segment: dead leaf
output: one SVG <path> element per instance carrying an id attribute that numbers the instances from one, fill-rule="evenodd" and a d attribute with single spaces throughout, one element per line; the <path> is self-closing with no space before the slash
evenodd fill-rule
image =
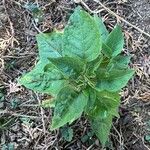
<path id="1" fill-rule="evenodd" d="M 9 81 L 9 90 L 8 95 L 12 93 L 16 93 L 17 92 L 22 91 L 22 89 L 20 85 L 20 84 Z"/>

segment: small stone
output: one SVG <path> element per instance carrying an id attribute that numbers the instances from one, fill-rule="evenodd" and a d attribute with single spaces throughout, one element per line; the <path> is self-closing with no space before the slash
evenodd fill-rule
<path id="1" fill-rule="evenodd" d="M 24 144 L 26 148 L 27 147 L 29 146 L 29 142 L 27 141 L 26 140 Z"/>
<path id="2" fill-rule="evenodd" d="M 99 140 L 96 140 L 95 143 L 97 146 L 100 146 Z"/>
<path id="3" fill-rule="evenodd" d="M 34 133 L 33 136 L 34 139 L 37 139 L 39 135 L 38 133 Z"/>
<path id="4" fill-rule="evenodd" d="M 16 138 L 16 134 L 12 133 L 11 132 L 10 137 L 11 142 L 14 142 Z"/>
<path id="5" fill-rule="evenodd" d="M 0 102 L 0 109 L 4 107 L 4 102 Z"/>
<path id="6" fill-rule="evenodd" d="M 17 135 L 18 138 L 22 138 L 23 136 L 24 135 L 20 132 L 18 132 Z"/>
<path id="7" fill-rule="evenodd" d="M 80 0 L 74 0 L 75 3 L 80 3 L 82 1 Z"/>
<path id="8" fill-rule="evenodd" d="M 17 131 L 21 129 L 19 128 L 18 124 L 15 125 L 11 127 L 13 128 L 10 128 L 14 131 Z"/>

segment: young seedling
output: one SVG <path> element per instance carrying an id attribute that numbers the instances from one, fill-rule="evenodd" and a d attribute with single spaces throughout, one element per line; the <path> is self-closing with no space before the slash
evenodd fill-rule
<path id="1" fill-rule="evenodd" d="M 127 84 L 128 80 L 133 76 L 134 72 L 133 70 L 128 68 L 128 64 L 130 60 L 130 56 L 124 56 L 120 54 L 123 48 L 124 40 L 120 25 L 116 25 L 114 29 L 109 33 L 102 21 L 97 15 L 93 17 L 79 7 L 78 6 L 70 17 L 69 21 L 63 32 L 55 31 L 51 33 L 41 33 L 37 35 L 37 39 L 40 59 L 35 68 L 20 79 L 20 83 L 28 88 L 38 92 L 45 93 L 53 96 L 53 99 L 42 104 L 48 107 L 54 107 L 54 114 L 52 121 L 51 130 L 54 130 L 63 126 L 68 123 L 70 124 L 84 113 L 90 121 L 92 128 L 99 139 L 100 139 L 102 146 L 105 146 L 112 124 L 112 120 L 116 115 L 118 118 L 118 109 L 120 102 L 120 97 L 119 93 L 123 87 Z"/>

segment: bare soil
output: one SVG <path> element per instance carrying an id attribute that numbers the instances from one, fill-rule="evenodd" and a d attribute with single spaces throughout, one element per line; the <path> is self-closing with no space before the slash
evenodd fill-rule
<path id="1" fill-rule="evenodd" d="M 66 142 L 62 137 L 61 132 L 58 130 L 52 132 L 48 130 L 51 121 L 52 111 L 51 109 L 43 109 L 37 106 L 41 101 L 48 98 L 48 96 L 39 94 L 18 85 L 16 80 L 23 74 L 31 70 L 34 66 L 38 59 L 38 53 L 35 36 L 39 31 L 46 32 L 51 32 L 54 28 L 61 29 L 65 26 L 70 15 L 76 6 L 81 4 L 77 4 L 72 0 L 53 0 L 49 1 L 45 0 L 1 0 L 0 3 L 0 149 L 9 149 L 11 148 L 17 150 L 58 150 L 102 150 L 98 140 L 94 135 L 89 138 L 87 138 L 91 130 L 88 122 L 84 117 L 82 117 L 71 125 L 74 130 L 74 139 L 70 142 Z M 131 79 L 127 87 L 125 87 L 122 93 L 122 103 L 120 107 L 120 118 L 113 121 L 113 125 L 110 136 L 110 141 L 106 149 L 111 150 L 150 150 L 150 39 L 122 21 L 121 23 L 125 35 L 126 45 L 123 53 L 132 55 L 132 61 L 130 65 L 136 70 L 136 74 L 133 79 Z M 103 4 L 125 19 L 139 28 L 150 34 L 150 0 L 100 0 Z M 102 10 L 100 14 L 103 18 L 108 29 L 111 30 L 118 20 L 96 3 L 91 0 L 86 0 L 85 3 L 93 10 Z M 34 3 L 42 10 L 41 20 L 36 22 L 35 17 L 31 11 L 27 7 Z M 82 4 L 81 6 L 88 11 Z"/>

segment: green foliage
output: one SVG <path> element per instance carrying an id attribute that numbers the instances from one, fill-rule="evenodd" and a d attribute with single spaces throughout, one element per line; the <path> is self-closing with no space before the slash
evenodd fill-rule
<path id="1" fill-rule="evenodd" d="M 72 140 L 73 136 L 73 129 L 72 129 L 69 127 L 67 126 L 65 126 L 60 129 L 62 136 L 66 141 L 70 142 Z"/>
<path id="2" fill-rule="evenodd" d="M 88 96 L 85 91 L 78 93 L 80 92 L 76 92 L 73 88 L 69 87 L 65 87 L 63 88 L 62 88 L 58 95 L 57 95 L 55 107 L 54 114 L 52 121 L 52 125 L 51 128 L 52 130 L 60 127 L 66 124 L 67 123 L 71 123 L 75 120 L 80 117 L 87 103 L 88 97 Z"/>
<path id="3" fill-rule="evenodd" d="M 28 73 L 20 79 L 20 83 L 30 89 L 32 89 L 35 91 L 43 93 L 51 93 L 52 96 L 56 96 L 60 90 L 63 85 L 64 87 L 67 83 L 67 82 L 60 71 L 51 63 L 49 63 L 48 58 L 56 58 L 61 57 L 61 45 L 62 37 L 61 39 L 62 34 L 54 31 L 53 33 L 47 34 L 41 34 L 37 35 L 37 38 L 39 50 L 39 54 L 40 60 L 32 71 Z M 48 69 L 44 69 L 47 65 L 48 63 Z"/>
<path id="4" fill-rule="evenodd" d="M 52 121 L 51 130 L 53 130 L 63 126 L 68 123 L 71 123 L 82 115 L 83 111 L 89 119 L 94 132 L 100 140 L 103 146 L 105 146 L 111 128 L 112 120 L 116 115 L 118 118 L 118 109 L 120 102 L 119 92 L 127 83 L 129 79 L 133 76 L 134 72 L 133 70 L 128 68 L 128 64 L 130 60 L 130 56 L 124 56 L 120 54 L 123 48 L 124 41 L 120 26 L 117 24 L 110 34 L 107 30 L 101 19 L 97 16 L 93 17 L 79 7 L 77 7 L 71 16 L 68 23 L 63 32 L 55 31 L 51 33 L 40 33 L 37 37 L 39 52 L 39 61 L 33 70 L 20 79 L 20 83 L 30 89 L 43 93 L 48 93 L 54 97 L 50 100 L 44 101 L 42 105 L 44 107 L 54 107 L 54 114 Z"/>
<path id="5" fill-rule="evenodd" d="M 40 7 L 33 3 L 28 3 L 24 5 L 25 8 L 31 12 L 34 19 L 36 23 L 42 21 L 43 19 L 43 14 L 44 14 L 41 8 L 38 8 Z"/>
<path id="6" fill-rule="evenodd" d="M 19 105 L 20 104 L 20 100 L 18 99 L 13 99 L 10 101 L 11 107 L 12 109 L 16 109 Z"/>
<path id="7" fill-rule="evenodd" d="M 112 31 L 108 36 L 106 39 L 106 41 L 104 42 L 107 47 L 106 50 L 106 52 L 108 48 L 109 52 L 111 49 L 111 53 L 107 53 L 110 54 L 107 56 L 112 57 L 114 57 L 121 53 L 122 49 L 123 49 L 124 41 L 123 35 L 121 29 L 122 28 L 118 25 L 116 25 L 114 29 Z M 105 49 L 104 50 L 105 52 Z"/>
<path id="8" fill-rule="evenodd" d="M 81 138 L 81 141 L 84 143 L 89 143 L 87 144 L 91 145 L 96 141 L 94 140 L 96 139 L 92 138 L 94 134 L 94 132 L 92 131 L 88 131 L 86 135 L 85 133 Z"/>
<path id="9" fill-rule="evenodd" d="M 97 24 L 98 25 L 100 34 L 101 34 L 102 42 L 105 42 L 106 38 L 108 37 L 109 33 L 104 24 L 102 20 L 102 18 L 100 18 L 96 15 L 95 14 L 94 19 Z"/>
<path id="10" fill-rule="evenodd" d="M 112 121 L 113 116 L 106 111 L 102 109 L 103 110 L 99 110 L 99 116 L 93 116 L 91 120 L 91 125 L 93 130 L 97 136 L 100 140 L 103 147 L 105 146 L 106 141 L 107 141 L 110 130 L 111 129 Z"/>
<path id="11" fill-rule="evenodd" d="M 145 138 L 146 141 L 150 143 L 150 135 L 146 135 Z"/>
<path id="12" fill-rule="evenodd" d="M 85 62 L 88 61 L 88 62 L 94 60 L 100 53 L 102 45 L 101 39 L 100 32 L 96 32 L 99 30 L 97 23 L 93 20 L 95 19 L 89 15 L 89 14 L 82 10 L 78 7 L 75 11 L 71 16 L 69 20 L 69 22 L 64 31 L 63 40 L 63 55 L 65 56 L 74 57 L 78 57 L 84 60 Z"/>
<path id="13" fill-rule="evenodd" d="M 15 146 L 14 143 L 7 143 L 9 144 L 5 144 L 2 146 L 2 150 L 15 150 Z"/>
<path id="14" fill-rule="evenodd" d="M 69 77 L 73 78 L 77 78 L 79 76 L 77 75 L 81 73 L 84 68 L 84 63 L 78 59 L 70 57 L 64 56 L 66 57 L 53 58 L 49 58 L 50 62 L 65 76 L 63 77 L 69 78 Z"/>

